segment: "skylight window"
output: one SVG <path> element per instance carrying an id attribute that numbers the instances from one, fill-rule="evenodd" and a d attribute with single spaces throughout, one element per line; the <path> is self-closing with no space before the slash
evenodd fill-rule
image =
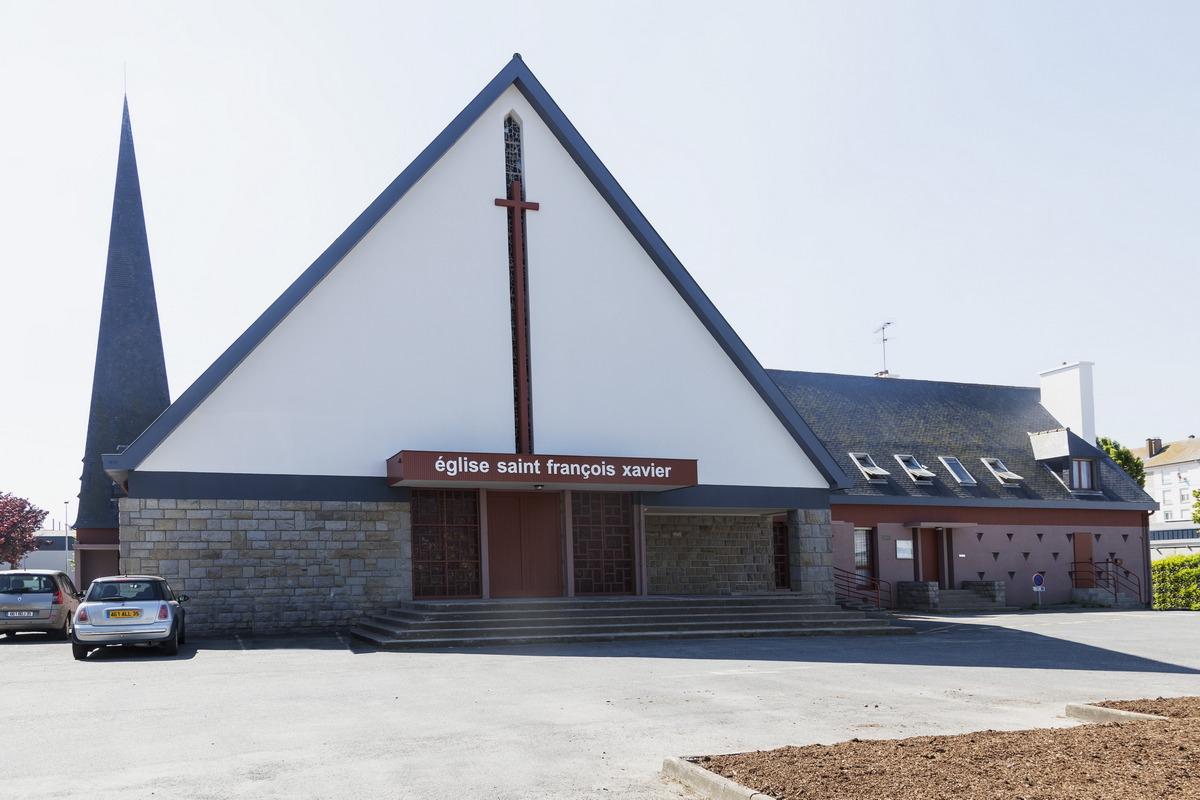
<path id="1" fill-rule="evenodd" d="M 858 468 L 869 481 L 876 482 L 884 482 L 890 473 L 877 465 L 868 453 L 849 453 Z"/>
<path id="2" fill-rule="evenodd" d="M 1023 480 L 1022 476 L 1012 472 L 997 458 L 982 458 L 981 460 L 988 469 L 999 481 L 1002 485 L 1009 486 L 1017 486 Z"/>
<path id="3" fill-rule="evenodd" d="M 976 485 L 977 483 L 975 479 L 957 457 L 939 457 L 939 459 L 946 468 L 958 482 L 963 485 Z"/>
<path id="4" fill-rule="evenodd" d="M 912 455 L 907 455 L 895 454 L 894 457 L 901 465 L 912 480 L 919 483 L 931 483 L 935 474 L 922 464 Z"/>

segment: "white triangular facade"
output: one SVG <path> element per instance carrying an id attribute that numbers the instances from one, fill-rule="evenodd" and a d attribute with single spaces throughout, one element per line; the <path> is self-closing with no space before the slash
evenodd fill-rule
<path id="1" fill-rule="evenodd" d="M 538 453 L 697 459 L 700 484 L 828 489 L 829 483 L 520 92 L 511 86 L 492 104 L 346 255 L 137 467 L 139 472 L 384 476 L 386 458 L 403 449 L 502 453 L 515 451 L 507 215 L 494 201 L 505 196 L 504 118 L 512 112 L 522 121 L 525 196 L 541 207 L 526 214 L 527 234 L 533 438 Z"/>

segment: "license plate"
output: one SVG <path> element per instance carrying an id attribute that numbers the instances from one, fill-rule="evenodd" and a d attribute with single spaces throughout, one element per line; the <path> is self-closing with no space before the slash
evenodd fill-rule
<path id="1" fill-rule="evenodd" d="M 117 618 L 136 618 L 140 616 L 140 609 L 115 609 L 108 612 L 108 618 L 112 619 Z"/>
<path id="2" fill-rule="evenodd" d="M 7 617 L 35 617 L 37 612 L 33 611 L 7 611 Z"/>

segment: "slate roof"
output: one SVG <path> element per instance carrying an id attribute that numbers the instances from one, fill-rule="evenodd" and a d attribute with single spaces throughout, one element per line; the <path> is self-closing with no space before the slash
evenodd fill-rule
<path id="1" fill-rule="evenodd" d="M 510 86 L 521 92 L 586 177 L 784 427 L 832 488 L 849 485 L 849 479 L 770 379 L 751 351 L 747 348 L 526 65 L 518 53 L 463 110 L 297 280 L 125 451 L 105 457 L 105 466 L 114 478 L 123 480 L 252 352 L 305 296 L 331 271 Z"/>
<path id="2" fill-rule="evenodd" d="M 1005 505 L 1109 508 L 1117 504 L 1147 510 L 1158 506 L 1101 450 L 1066 430 L 1040 403 L 1040 389 L 788 371 L 768 370 L 769 374 L 853 481 L 851 488 L 831 495 L 831 502 L 945 505 Z M 1036 459 L 1030 433 L 1042 433 L 1042 455 L 1048 455 L 1044 445 L 1055 442 L 1053 449 L 1096 459 L 1098 492 L 1072 492 Z M 870 482 L 856 466 L 849 453 L 869 452 L 876 464 L 890 473 L 882 484 Z M 936 475 L 928 486 L 915 483 L 893 456 L 910 454 Z M 1004 487 L 982 462 L 981 458 L 996 458 L 1024 479 L 1015 487 Z M 958 483 L 938 457 L 957 457 L 978 483 L 973 486 Z"/>
<path id="3" fill-rule="evenodd" d="M 78 509 L 74 528 L 118 528 L 118 515 L 113 482 L 103 469 L 102 456 L 134 441 L 169 405 L 169 392 L 127 98 L 124 104 L 105 279 Z"/>
<path id="4" fill-rule="evenodd" d="M 1147 468 L 1151 468 L 1196 461 L 1200 461 L 1200 439 L 1190 438 L 1180 441 L 1163 443 L 1163 448 L 1152 458 L 1147 457 L 1148 451 L 1147 447 L 1131 448 L 1132 454 L 1141 459 Z"/>

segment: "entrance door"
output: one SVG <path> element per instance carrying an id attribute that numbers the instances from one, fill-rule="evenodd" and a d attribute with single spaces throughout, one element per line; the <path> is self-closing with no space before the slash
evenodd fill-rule
<path id="1" fill-rule="evenodd" d="M 76 550 L 76 586 L 81 591 L 85 591 L 92 581 L 96 578 L 120 574 L 119 559 L 119 550 L 115 547 L 111 549 L 98 549 L 88 548 Z"/>
<path id="2" fill-rule="evenodd" d="M 920 567 L 921 573 L 918 580 L 941 583 L 940 566 L 940 536 L 936 530 L 929 528 L 923 528 L 919 530 Z"/>
<path id="3" fill-rule="evenodd" d="M 854 532 L 854 554 L 856 578 L 857 585 L 873 585 L 875 577 L 875 558 L 873 542 L 873 530 L 856 528 Z"/>
<path id="4" fill-rule="evenodd" d="M 559 494 L 488 492 L 487 500 L 490 595 L 494 597 L 550 597 L 563 595 L 563 561 L 560 498 Z"/>
<path id="5" fill-rule="evenodd" d="M 1075 532 L 1072 537 L 1073 543 L 1073 559 L 1074 587 L 1079 588 L 1093 588 L 1095 575 L 1094 569 L 1091 565 L 1093 558 L 1093 535 L 1089 532 Z"/>

